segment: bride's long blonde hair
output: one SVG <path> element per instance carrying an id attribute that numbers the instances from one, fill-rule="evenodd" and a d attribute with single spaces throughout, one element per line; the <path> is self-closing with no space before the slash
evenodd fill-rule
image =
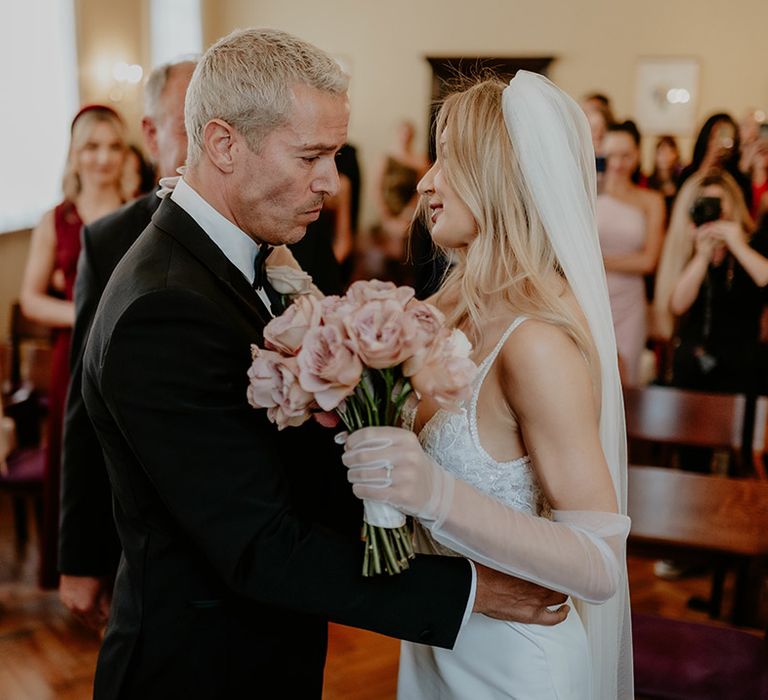
<path id="1" fill-rule="evenodd" d="M 518 161 L 504 121 L 502 109 L 502 93 L 506 85 L 498 79 L 488 79 L 447 97 L 437 116 L 436 131 L 443 175 L 471 212 L 477 225 L 477 234 L 467 247 L 452 251 L 456 262 L 445 280 L 436 300 L 446 312 L 448 326 L 462 326 L 477 346 L 482 342 L 484 321 L 501 306 L 515 315 L 523 315 L 552 323 L 562 328 L 574 341 L 587 359 L 593 378 L 599 383 L 599 364 L 593 344 L 585 323 L 574 307 L 552 281 L 556 274 L 564 281 L 562 271 L 519 167 Z"/>

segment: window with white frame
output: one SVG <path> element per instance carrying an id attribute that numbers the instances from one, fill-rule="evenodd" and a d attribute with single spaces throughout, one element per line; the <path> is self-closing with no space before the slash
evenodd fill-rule
<path id="1" fill-rule="evenodd" d="M 202 53 L 202 24 L 200 0 L 150 0 L 150 39 L 151 65 L 154 67 L 184 55 Z"/>
<path id="2" fill-rule="evenodd" d="M 2 142 L 0 149 L 0 233 L 34 226 L 43 213 L 61 199 L 61 184 L 67 153 L 71 120 L 78 107 L 77 68 L 74 8 L 74 0 L 25 0 L 5 3 L 0 11 L 0 131 Z"/>

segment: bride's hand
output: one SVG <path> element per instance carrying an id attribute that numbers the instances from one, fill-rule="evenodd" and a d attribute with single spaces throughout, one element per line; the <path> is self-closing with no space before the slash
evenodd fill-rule
<path id="1" fill-rule="evenodd" d="M 343 462 L 349 468 L 348 479 L 353 485 L 353 493 L 361 499 L 388 503 L 407 513 L 426 520 L 438 520 L 449 504 L 452 487 L 452 478 L 424 452 L 415 434 L 404 429 L 392 427 L 370 427 L 353 432 L 346 441 Z"/>

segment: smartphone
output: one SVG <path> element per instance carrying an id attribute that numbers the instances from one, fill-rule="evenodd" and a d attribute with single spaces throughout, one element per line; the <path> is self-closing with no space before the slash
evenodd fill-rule
<path id="1" fill-rule="evenodd" d="M 702 225 L 720 219 L 722 210 L 720 197 L 698 197 L 690 210 L 689 214 L 692 221 L 697 228 Z"/>
<path id="2" fill-rule="evenodd" d="M 597 156 L 595 160 L 596 160 L 596 171 L 599 173 L 604 173 L 606 169 L 606 157 L 602 156 Z"/>
<path id="3" fill-rule="evenodd" d="M 759 138 L 763 140 L 768 141 L 768 122 L 760 124 L 759 131 Z"/>

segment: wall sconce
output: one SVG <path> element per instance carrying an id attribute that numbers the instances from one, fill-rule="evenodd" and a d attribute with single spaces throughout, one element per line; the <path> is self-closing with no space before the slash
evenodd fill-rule
<path id="1" fill-rule="evenodd" d="M 110 99 L 114 102 L 118 102 L 124 97 L 125 88 L 129 85 L 134 85 L 139 83 L 143 76 L 143 70 L 141 66 L 137 64 L 128 64 L 125 62 L 119 62 L 114 64 L 112 71 L 112 76 L 116 84 L 113 87 L 110 93 Z"/>

